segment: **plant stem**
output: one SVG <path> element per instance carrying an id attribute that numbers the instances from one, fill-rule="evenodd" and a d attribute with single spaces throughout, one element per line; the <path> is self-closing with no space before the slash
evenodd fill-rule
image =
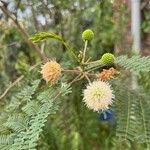
<path id="1" fill-rule="evenodd" d="M 41 53 L 41 51 L 39 47 L 29 40 L 29 35 L 26 31 L 19 23 L 16 17 L 11 15 L 11 11 L 10 13 L 9 10 L 7 10 L 3 5 L 1 6 L 0 7 L 0 8 L 5 15 L 11 19 L 16 26 L 18 30 L 19 30 L 26 42 L 30 48 L 36 50 L 42 60 L 45 60 L 47 58 L 45 54 L 46 53 Z"/>
<path id="2" fill-rule="evenodd" d="M 87 62 L 84 63 L 85 65 L 92 64 L 100 62 L 98 59 L 97 61 Z"/>
<path id="3" fill-rule="evenodd" d="M 75 82 L 81 80 L 82 78 L 81 74 L 77 75 L 69 84 L 71 85 Z"/>
<path id="4" fill-rule="evenodd" d="M 10 85 L 3 93 L 4 94 L 0 95 L 0 100 L 5 97 L 12 87 L 13 87 L 18 83 L 24 78 L 24 75 L 22 75 L 18 78 L 11 84 Z M 31 71 L 40 64 L 42 63 L 40 62 L 36 64 L 29 69 L 29 71 Z"/>
<path id="5" fill-rule="evenodd" d="M 87 79 L 90 84 L 91 82 L 91 81 L 89 77 L 88 78 L 87 74 L 84 74 L 85 78 Z"/>
<path id="6" fill-rule="evenodd" d="M 62 72 L 76 74 L 86 74 L 88 76 L 93 76 L 94 78 L 95 74 L 93 73 L 88 73 L 89 71 L 88 72 L 84 72 L 79 70 L 72 70 L 64 69 L 66 70 L 62 70 Z"/>
<path id="7" fill-rule="evenodd" d="M 86 39 L 83 52 L 82 64 L 83 62 L 84 64 L 85 58 L 87 47 L 88 41 Z"/>

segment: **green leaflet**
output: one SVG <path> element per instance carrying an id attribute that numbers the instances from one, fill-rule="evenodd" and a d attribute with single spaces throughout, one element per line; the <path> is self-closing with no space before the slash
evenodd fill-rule
<path id="1" fill-rule="evenodd" d="M 142 56 L 138 55 L 133 56 L 130 58 L 125 55 L 126 56 L 122 55 L 124 56 L 120 56 L 116 58 L 115 63 L 116 64 L 120 65 L 121 66 L 126 69 L 129 69 L 131 71 L 137 72 L 137 73 L 141 71 L 145 72 L 149 72 L 150 70 L 150 58 L 149 56 L 145 57 L 140 57 Z"/>
<path id="2" fill-rule="evenodd" d="M 30 101 L 31 97 L 32 99 L 32 96 L 36 90 L 40 82 L 40 80 L 38 79 L 34 81 L 33 81 L 31 86 L 28 86 L 28 85 L 24 87 L 23 88 L 23 89 L 14 96 L 12 98 L 9 105 L 8 105 L 6 109 L 9 111 L 13 111 L 17 109 L 18 109 L 22 102 L 25 102 Z"/>
<path id="3" fill-rule="evenodd" d="M 59 36 L 54 33 L 50 32 L 41 32 L 37 33 L 29 39 L 35 43 L 37 43 L 43 40 L 45 40 L 49 38 L 51 38 L 61 42 L 66 48 L 69 53 L 69 54 L 71 57 L 72 58 L 78 62 L 80 62 L 79 58 L 78 58 L 75 50 L 66 42 L 62 39 L 63 38 Z"/>
<path id="4" fill-rule="evenodd" d="M 0 135 L 0 146 L 1 150 L 18 150 L 23 149 L 21 150 L 32 149 L 36 149 L 41 132 L 42 132 L 48 117 L 51 114 L 55 114 L 59 107 L 60 100 L 58 102 L 58 98 L 67 94 L 71 92 L 70 86 L 62 82 L 61 87 L 56 86 L 54 87 L 51 86 L 47 87 L 35 97 L 34 98 L 30 96 L 27 100 L 25 104 L 23 105 L 24 101 L 20 101 L 22 102 L 20 106 L 21 107 L 22 107 L 19 114 L 14 111 L 3 125 L 5 127 L 11 129 L 11 133 L 13 130 L 13 133 L 4 134 Z M 34 81 L 34 86 L 29 86 L 31 91 L 36 87 L 37 89 L 37 84 L 35 87 L 35 83 L 38 81 Z M 27 98 L 29 94 L 34 92 L 30 92 L 26 94 Z M 24 88 L 21 90 L 21 94 L 23 92 Z M 18 112 L 18 110 L 15 111 Z"/>
<path id="5" fill-rule="evenodd" d="M 115 102 L 115 106 L 117 127 L 116 130 L 117 141 L 123 143 L 121 142 L 125 143 L 126 142 L 129 146 L 131 143 L 131 142 L 135 141 L 139 143 L 145 143 L 147 148 L 149 149 L 150 147 L 150 112 L 149 97 L 142 89 L 138 90 L 133 90 L 123 84 L 122 83 L 121 88 L 117 85 L 114 90 L 115 90 L 116 95 Z"/>

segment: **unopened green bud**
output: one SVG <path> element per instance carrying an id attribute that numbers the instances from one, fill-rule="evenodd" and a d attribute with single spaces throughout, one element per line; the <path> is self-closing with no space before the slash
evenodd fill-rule
<path id="1" fill-rule="evenodd" d="M 84 41 L 87 40 L 88 40 L 88 41 L 93 39 L 94 35 L 93 31 L 89 29 L 85 30 L 82 34 L 82 38 Z"/>
<path id="2" fill-rule="evenodd" d="M 102 64 L 109 65 L 113 64 L 115 60 L 115 56 L 113 54 L 109 53 L 105 53 L 102 57 L 101 60 Z"/>

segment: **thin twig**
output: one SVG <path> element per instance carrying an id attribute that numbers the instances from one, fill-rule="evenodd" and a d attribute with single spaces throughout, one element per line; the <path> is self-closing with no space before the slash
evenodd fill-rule
<path id="1" fill-rule="evenodd" d="M 86 73 L 83 73 L 83 74 L 88 81 L 90 84 L 91 82 L 91 81 Z"/>
<path id="2" fill-rule="evenodd" d="M 22 80 L 22 79 L 26 76 L 22 75 L 14 81 L 3 93 L 4 94 L 0 95 L 0 100 L 4 98 L 10 90 L 12 87 L 13 87 Z M 28 70 L 31 71 L 40 64 L 42 64 L 40 63 L 42 62 L 38 63 L 33 66 Z"/>
<path id="3" fill-rule="evenodd" d="M 39 30 L 39 24 L 37 19 L 36 18 L 35 10 L 34 9 L 33 4 L 30 5 L 31 9 L 34 23 L 34 25 L 37 33 Z"/>
<path id="4" fill-rule="evenodd" d="M 81 74 L 78 75 L 68 84 L 72 85 L 72 84 L 80 79 L 79 76 L 80 78 Z"/>
<path id="5" fill-rule="evenodd" d="M 74 74 L 80 74 L 82 72 L 79 70 L 74 70 L 64 69 L 61 71 L 68 73 L 74 73 L 72 74 L 76 73 Z"/>
<path id="6" fill-rule="evenodd" d="M 83 74 L 83 73 L 87 75 L 88 76 L 97 76 L 93 73 L 89 73 L 89 71 L 84 72 L 79 70 L 73 70 L 63 69 L 65 70 L 61 70 L 66 73 L 79 74 Z"/>
<path id="7" fill-rule="evenodd" d="M 15 16 L 11 15 L 11 14 L 4 6 L 0 6 L 1 9 L 5 15 L 11 19 L 19 30 L 26 42 L 29 46 L 30 47 L 35 50 L 36 50 L 39 55 L 41 58 L 42 59 L 46 59 L 46 57 L 44 53 L 42 55 L 40 48 L 32 42 L 29 40 L 29 35 L 28 34 L 24 29 L 23 27 L 22 29 L 22 27 L 18 22 Z"/>
<path id="8" fill-rule="evenodd" d="M 93 64 L 100 62 L 98 59 L 97 61 L 87 62 L 84 63 L 84 65 Z"/>
<path id="9" fill-rule="evenodd" d="M 44 41 L 41 45 L 41 53 L 42 55 L 45 54 L 44 49 L 45 51 L 46 41 Z"/>
<path id="10" fill-rule="evenodd" d="M 24 78 L 24 75 L 21 76 L 14 81 L 4 92 L 0 97 L 0 100 L 5 97 L 9 90 L 14 86 L 20 81 Z"/>
<path id="11" fill-rule="evenodd" d="M 91 57 L 89 57 L 85 63 L 85 64 L 89 62 L 91 59 Z"/>

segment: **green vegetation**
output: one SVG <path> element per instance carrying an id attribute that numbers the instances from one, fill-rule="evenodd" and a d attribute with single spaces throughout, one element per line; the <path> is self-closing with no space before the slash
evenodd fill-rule
<path id="1" fill-rule="evenodd" d="M 14 0 L 10 2 L 1 1 L 0 24 L 0 83 L 0 150 L 121 150 L 119 149 L 128 150 L 132 149 L 139 150 L 150 150 L 150 74 L 150 56 L 134 55 L 131 50 L 132 45 L 124 40 L 126 33 L 128 21 L 127 9 L 127 4 L 121 3 L 114 1 L 80 0 L 64 0 L 40 1 L 34 0 L 30 1 L 18 0 Z M 107 112 L 103 111 L 95 112 L 87 108 L 83 101 L 83 91 L 86 87 L 88 83 L 98 79 L 98 74 L 113 67 L 117 73 L 113 75 L 108 81 L 111 86 L 115 96 L 114 101 Z M 47 62 L 52 60 L 61 65 L 61 77 L 55 83 L 45 82 L 44 78 L 41 74 L 41 67 Z M 149 15 L 144 1 L 141 5 L 143 14 L 142 27 L 141 29 L 144 43 L 144 39 L 148 39 L 150 26 L 149 23 Z M 136 81 L 136 88 L 132 87 Z M 119 10 L 115 9 L 118 4 Z M 128 45 L 125 49 L 123 44 Z"/>

